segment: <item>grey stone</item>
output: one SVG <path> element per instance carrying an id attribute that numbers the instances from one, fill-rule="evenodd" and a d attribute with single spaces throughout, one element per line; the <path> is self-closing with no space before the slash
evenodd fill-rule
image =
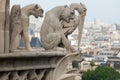
<path id="1" fill-rule="evenodd" d="M 5 22 L 5 15 L 6 9 L 5 11 L 6 4 L 6 0 L 0 0 L 0 44 L 1 48 L 0 49 L 0 53 L 4 53 L 4 34 L 5 24 L 4 26 Z"/>
<path id="2" fill-rule="evenodd" d="M 75 50 L 70 44 L 69 40 L 65 37 L 64 32 L 62 28 L 63 26 L 61 22 L 61 20 L 63 20 L 67 22 L 70 22 L 71 17 L 72 19 L 74 18 L 74 14 L 73 10 L 69 9 L 71 8 L 69 7 L 65 5 L 66 6 L 58 6 L 48 11 L 45 16 L 43 23 L 41 27 L 40 34 L 42 46 L 47 50 L 53 49 L 51 50 L 58 49 L 60 43 L 62 43 L 64 47 L 65 47 L 67 51 L 72 52 L 76 51 Z"/>
<path id="3" fill-rule="evenodd" d="M 9 0 L 0 0 L 0 44 L 1 48 L 0 49 L 0 53 L 9 52 Z"/>
<path id="4" fill-rule="evenodd" d="M 70 5 L 71 9 L 76 10 L 77 10 L 79 14 L 78 17 L 78 24 L 79 22 L 78 27 L 78 50 L 81 50 L 79 49 L 82 36 L 83 27 L 84 23 L 84 20 L 86 15 L 87 9 L 85 5 L 81 3 L 73 3 Z"/>
<path id="5" fill-rule="evenodd" d="M 29 51 L 33 50 L 32 49 L 29 42 L 28 28 L 29 26 L 29 16 L 32 15 L 36 17 L 36 18 L 41 17 L 43 17 L 43 9 L 37 4 L 31 4 L 26 6 L 25 6 L 22 8 L 20 8 L 20 5 L 14 5 L 11 12 L 11 23 L 10 27 L 11 25 L 11 30 L 9 31 L 11 31 L 10 50 L 12 51 L 17 50 L 19 46 L 20 36 L 21 36 L 24 41 L 25 49 Z"/>
<path id="6" fill-rule="evenodd" d="M 4 44 L 5 48 L 4 50 L 6 54 L 7 53 L 9 52 L 9 48 L 10 42 L 9 43 L 10 38 L 9 40 L 10 36 L 9 38 L 10 34 L 9 36 L 9 27 L 10 29 L 9 20 L 9 0 L 6 0 L 6 6 L 5 19 L 5 35 L 4 40 L 5 38 L 4 42 L 5 40 Z"/>

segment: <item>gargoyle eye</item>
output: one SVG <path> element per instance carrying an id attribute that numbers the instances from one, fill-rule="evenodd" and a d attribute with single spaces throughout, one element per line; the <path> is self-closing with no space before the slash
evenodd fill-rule
<path id="1" fill-rule="evenodd" d="M 42 13 L 45 12 L 41 9 L 38 10 Z"/>
<path id="2" fill-rule="evenodd" d="M 71 13 L 73 16 L 75 14 L 73 10 Z"/>
<path id="3" fill-rule="evenodd" d="M 86 12 L 87 9 L 82 10 L 85 12 Z"/>

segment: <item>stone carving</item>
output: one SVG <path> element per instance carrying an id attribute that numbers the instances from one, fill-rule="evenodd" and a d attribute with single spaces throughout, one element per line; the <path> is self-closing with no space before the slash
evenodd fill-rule
<path id="1" fill-rule="evenodd" d="M 31 70 L 21 71 L 17 71 L 5 72 L 1 72 L 0 75 L 0 80 L 41 80 L 45 75 L 46 70 L 42 69 L 43 70 L 39 70 L 39 72 L 36 72 L 36 70 Z"/>
<path id="2" fill-rule="evenodd" d="M 24 71 L 20 73 L 19 72 L 20 80 L 27 80 L 27 76 L 29 72 L 30 71 Z"/>
<path id="3" fill-rule="evenodd" d="M 86 16 L 87 9 L 85 5 L 81 3 L 73 3 L 70 5 L 71 9 L 76 10 L 77 10 L 79 14 L 78 17 L 78 33 L 79 31 L 78 36 L 78 51 L 79 49 L 80 43 L 82 35 L 83 28 L 85 16 Z"/>
<path id="4" fill-rule="evenodd" d="M 20 5 L 14 5 L 11 10 L 10 21 L 10 33 L 11 31 L 10 38 L 10 49 L 11 51 L 16 50 L 19 44 L 20 36 L 21 30 L 22 32 L 21 21 L 21 12 Z"/>
<path id="5" fill-rule="evenodd" d="M 8 80 L 9 78 L 10 72 L 3 72 L 5 73 L 1 74 L 0 79 L 1 80 Z"/>
<path id="6" fill-rule="evenodd" d="M 86 10 L 87 10 L 84 4 L 80 3 L 72 3 L 70 6 L 70 8 L 73 10 L 75 10 L 80 14 L 74 18 L 76 19 L 70 20 L 70 22 L 68 23 L 64 21 L 61 23 L 63 23 L 63 27 L 64 33 L 66 37 L 69 35 L 78 27 L 79 34 L 78 35 L 78 49 L 79 51 L 80 39 L 81 41 L 83 27 L 84 22 L 84 18 L 86 14 Z"/>
<path id="7" fill-rule="evenodd" d="M 23 39 L 24 41 L 25 48 L 30 51 L 31 50 L 33 49 L 30 47 L 28 32 L 29 22 L 29 16 L 32 15 L 36 17 L 36 18 L 41 17 L 43 17 L 43 9 L 37 4 L 31 4 L 26 6 L 22 8 L 21 9 L 19 5 L 14 5 L 11 12 L 11 18 L 10 16 L 11 22 L 10 21 L 11 25 L 10 24 L 11 29 L 10 32 L 11 30 L 11 36 L 10 43 L 11 41 L 10 45 L 11 43 L 10 47 L 10 50 L 13 51 L 17 49 L 19 44 L 20 39 L 20 35 Z"/>
<path id="8" fill-rule="evenodd" d="M 67 22 L 69 22 L 72 17 L 72 19 L 74 18 L 74 14 L 73 10 L 69 9 L 71 8 L 67 6 L 58 6 L 48 11 L 45 16 L 41 29 L 40 33 L 42 45 L 46 50 L 55 49 L 60 46 L 59 45 L 61 42 L 67 50 L 71 52 L 72 52 L 76 51 L 74 49 L 70 44 L 70 43 L 66 37 L 65 38 L 64 32 L 62 28 L 63 26 L 61 22 L 61 20 L 63 20 Z"/>
<path id="9" fill-rule="evenodd" d="M 39 80 L 37 74 L 36 75 L 35 70 L 33 70 L 29 72 L 28 76 L 28 80 Z"/>
<path id="10" fill-rule="evenodd" d="M 78 54 L 76 53 L 65 55 L 68 53 L 64 52 L 64 53 L 60 51 L 48 51 L 37 50 L 33 51 L 15 51 L 14 53 L 8 54 L 10 53 L 2 54 L 0 56 L 0 80 L 72 80 L 73 78 L 76 80 L 78 80 L 80 77 L 79 73 L 76 72 L 78 71 L 70 70 L 69 69 L 73 68 L 70 66 L 72 61 Z M 64 47 L 69 51 L 70 49 L 70 52 L 74 52 L 74 50 L 70 44 L 67 38 L 68 35 L 72 33 L 78 24 L 79 23 L 75 21 L 80 21 L 76 18 L 73 20 L 72 20 L 74 15 L 73 13 L 73 9 L 69 7 L 65 6 L 58 6 L 60 7 L 55 7 L 55 8 L 47 12 L 46 15 L 44 22 L 42 26 L 43 30 L 42 35 L 43 44 L 46 50 L 47 49 L 53 49 L 62 45 L 59 44 L 63 44 L 63 48 Z M 28 27 L 29 17 L 30 15 L 34 15 L 36 18 L 40 16 L 41 17 L 42 17 L 43 11 L 41 7 L 40 8 L 37 4 L 34 4 L 23 7 L 21 10 L 20 5 L 14 5 L 11 12 L 10 19 L 10 30 L 11 34 L 10 35 L 10 46 L 11 51 L 13 51 L 17 49 L 20 38 L 21 36 L 24 40 L 26 49 L 28 50 L 32 50 L 31 49 L 28 42 L 28 31 L 27 33 Z M 1 32 L 0 37 L 2 38 L 4 37 L 5 39 L 2 41 L 3 43 L 4 45 L 2 51 L 1 49 L 0 51 L 1 53 L 4 52 L 3 50 L 6 49 L 5 44 L 7 44 L 6 41 L 9 43 L 9 39 L 8 41 L 6 37 L 7 37 L 9 32 L 5 32 L 3 31 L 8 31 L 8 28 L 7 28 L 9 24 L 6 24 L 7 23 L 9 22 L 9 18 L 7 22 L 6 19 L 7 19 L 6 16 L 4 14 L 8 14 L 8 10 L 6 13 L 5 12 L 4 10 L 0 15 L 1 16 L 0 20 L 2 20 L 2 17 L 4 21 L 2 21 L 0 25 L 0 29 L 1 27 L 0 34 Z M 72 23 L 72 28 L 71 28 L 68 26 L 63 25 L 62 19 L 64 21 L 66 21 Z M 6 8 L 6 7 L 4 5 L 9 5 L 7 4 L 1 1 L 8 1 L 6 0 L 0 0 L 0 1 L 2 4 L 4 3 L 5 4 L 1 7 L 1 4 L 0 7 L 0 11 L 1 11 L 3 6 Z M 4 22 L 6 25 L 6 28 L 4 28 Z M 7 40 L 5 41 L 6 42 L 3 42 L 4 40 Z M 50 43 L 50 45 L 47 44 Z M 5 10 L 7 9 L 2 9 Z M 44 41 L 45 39 L 45 43 Z"/>
<path id="11" fill-rule="evenodd" d="M 74 74 L 72 71 L 69 71 L 73 69 L 71 68 L 70 70 L 69 66 L 71 66 L 69 64 L 80 54 L 76 53 L 72 53 L 74 54 L 69 54 L 64 57 L 58 62 L 53 74 L 53 79 L 51 80 L 70 80 L 68 79 L 72 80 L 76 80 L 72 78 L 75 78 L 76 76 L 80 76 L 79 72 L 76 71 Z M 71 73 L 70 74 L 70 72 L 71 72 Z M 71 78 L 73 79 L 70 79 Z"/>
<path id="12" fill-rule="evenodd" d="M 79 23 L 78 21 L 78 17 L 76 16 L 75 15 L 75 19 L 69 21 L 71 22 L 68 23 L 64 21 L 62 22 L 63 26 L 63 30 L 66 37 L 69 37 L 67 36 L 73 33 L 73 32 L 77 27 Z"/>
<path id="13" fill-rule="evenodd" d="M 17 72 L 16 71 L 12 73 L 11 72 L 10 79 L 11 80 L 20 80 L 20 78 Z"/>
<path id="14" fill-rule="evenodd" d="M 70 69 L 71 67 L 70 65 L 73 60 L 75 59 L 78 54 L 74 53 L 76 54 L 71 54 L 67 55 L 60 60 L 57 65 L 54 71 L 53 78 L 53 80 L 81 80 L 80 73 L 77 71 L 72 70 L 74 69 Z M 63 26 L 64 33 L 67 39 L 67 36 L 73 32 L 77 27 L 78 25 L 79 33 L 80 37 L 79 38 L 78 43 L 81 43 L 79 42 L 81 38 L 83 25 L 84 21 L 84 18 L 86 14 L 86 10 L 87 10 L 85 6 L 81 3 L 80 4 L 78 3 L 72 3 L 70 6 L 71 9 L 73 10 L 77 10 L 79 14 L 79 15 L 75 17 L 75 19 L 69 21 L 71 22 L 67 23 L 64 21 L 62 22 Z"/>
<path id="15" fill-rule="evenodd" d="M 40 80 L 44 77 L 46 70 L 41 70 L 38 75 L 39 80 Z"/>

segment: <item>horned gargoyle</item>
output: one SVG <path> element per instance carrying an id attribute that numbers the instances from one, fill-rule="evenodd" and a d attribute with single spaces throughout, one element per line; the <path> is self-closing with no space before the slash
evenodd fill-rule
<path id="1" fill-rule="evenodd" d="M 32 15 L 36 17 L 36 18 L 41 17 L 43 17 L 43 9 L 39 6 L 41 5 L 35 4 L 31 4 L 29 5 L 28 5 L 22 8 L 20 8 L 20 5 L 14 5 L 12 8 L 10 16 L 10 34 L 11 32 L 10 37 L 10 51 L 12 51 L 17 50 L 17 49 L 19 46 L 20 37 L 23 39 L 26 50 L 30 51 L 31 50 L 33 49 L 30 47 L 28 32 L 29 22 L 29 16 Z"/>
<path id="2" fill-rule="evenodd" d="M 78 49 L 79 51 L 80 43 L 81 41 L 83 28 L 85 16 L 86 16 L 87 9 L 85 5 L 81 3 L 73 3 L 69 6 L 74 10 L 77 10 L 79 14 L 78 17 L 78 23 L 79 21 L 78 28 Z"/>
<path id="3" fill-rule="evenodd" d="M 78 27 L 78 32 L 79 30 L 78 37 L 78 49 L 79 51 L 80 41 L 82 36 L 82 32 L 84 23 L 84 19 L 87 11 L 87 9 L 85 5 L 81 3 L 72 3 L 70 6 L 70 8 L 73 10 L 75 10 L 80 14 L 74 18 L 76 19 L 70 20 L 70 22 L 68 23 L 64 21 L 62 22 L 63 24 L 63 30 L 66 37 L 69 35 Z"/>

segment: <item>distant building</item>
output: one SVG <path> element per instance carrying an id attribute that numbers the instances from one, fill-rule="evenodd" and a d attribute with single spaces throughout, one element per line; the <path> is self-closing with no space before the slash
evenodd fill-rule
<path id="1" fill-rule="evenodd" d="M 120 58 L 118 57 L 108 57 L 108 62 L 107 60 L 106 65 L 111 67 L 115 68 L 115 69 L 120 71 Z"/>
<path id="2" fill-rule="evenodd" d="M 86 61 L 82 61 L 80 65 L 80 70 L 83 71 L 91 70 L 90 62 Z"/>
<path id="3" fill-rule="evenodd" d="M 94 56 L 88 55 L 83 55 L 84 62 L 85 61 L 94 61 Z"/>
<path id="4" fill-rule="evenodd" d="M 120 31 L 120 24 L 116 24 L 116 30 Z"/>
<path id="5" fill-rule="evenodd" d="M 114 57 L 115 56 L 114 52 L 110 51 L 103 51 L 99 52 L 97 55 L 93 56 L 95 57 L 95 64 L 100 65 L 100 64 L 104 64 L 108 61 L 108 57 Z"/>

